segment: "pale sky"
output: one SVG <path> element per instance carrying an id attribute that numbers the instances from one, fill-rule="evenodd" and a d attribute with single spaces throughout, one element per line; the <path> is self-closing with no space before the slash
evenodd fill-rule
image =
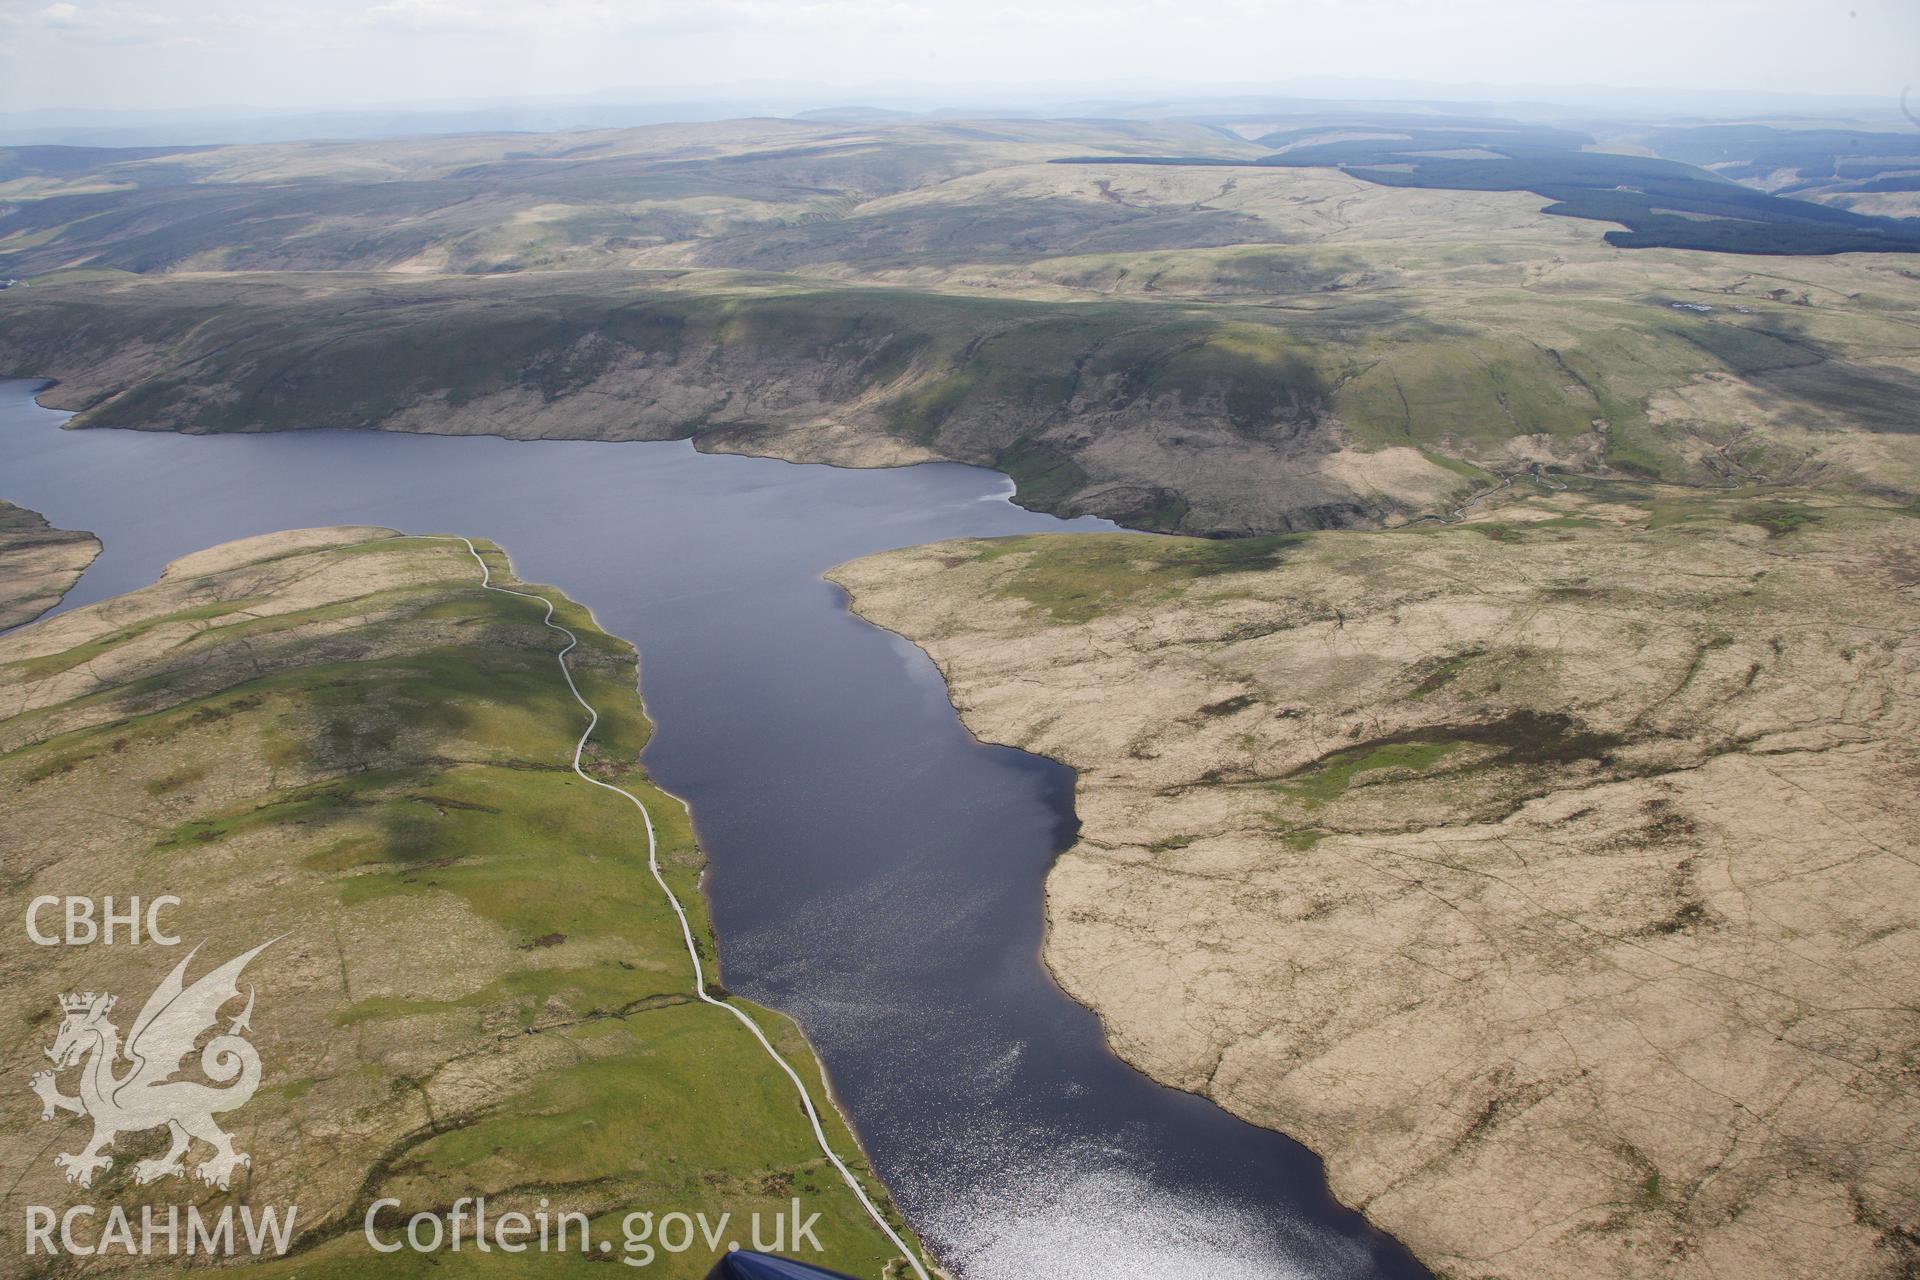
<path id="1" fill-rule="evenodd" d="M 603 93 L 632 98 L 670 99 L 678 87 L 803 80 L 854 89 L 887 83 L 1032 85 L 1070 91 L 1081 85 L 1113 91 L 1164 85 L 1245 87 L 1305 76 L 1356 76 L 1461 83 L 1722 89 L 1896 97 L 1909 82 L 1920 92 L 1920 0 L 707 0 L 63 0 L 0 0 L 0 112 L 50 108 L 188 108 L 215 105 L 316 108 Z"/>

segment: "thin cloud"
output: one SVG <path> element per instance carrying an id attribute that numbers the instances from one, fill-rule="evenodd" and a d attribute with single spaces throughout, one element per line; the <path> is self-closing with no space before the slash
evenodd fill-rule
<path id="1" fill-rule="evenodd" d="M 1594 85 L 1880 94 L 1890 107 L 1919 70 L 1920 5 L 1911 0 L 1393 0 L 706 0 L 0 0 L 0 108 L 182 106 L 218 102 L 346 106 L 411 100 L 572 94 L 752 82 L 869 86 L 876 83 L 1134 87 L 1135 91 L 1337 78 L 1499 85 Z"/>

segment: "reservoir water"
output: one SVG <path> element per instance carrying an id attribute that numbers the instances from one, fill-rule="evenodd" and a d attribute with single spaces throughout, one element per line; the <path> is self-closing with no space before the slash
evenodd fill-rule
<path id="1" fill-rule="evenodd" d="M 1046 869 L 1072 836 L 1072 773 L 1055 762 L 973 740 L 957 719 L 936 669 L 918 649 L 853 617 L 822 571 L 859 555 L 951 537 L 1112 528 L 1100 520 L 1063 521 L 1014 507 L 1004 476 L 952 464 L 861 472 L 696 452 L 686 443 L 537 442 L 326 431 L 224 437 L 58 429 L 65 416 L 33 402 L 38 383 L 0 380 L 0 496 L 103 539 L 104 551 L 62 606 L 70 608 L 152 582 L 169 559 L 225 540 L 288 528 L 350 522 L 494 538 L 525 581 L 556 584 L 640 648 L 643 692 L 658 729 L 644 760 L 659 784 L 690 801 L 711 866 L 709 885 L 727 987 L 797 1016 L 825 1060 L 837 1095 L 900 1203 L 946 1264 L 967 1280 L 1096 1277 L 1424 1276 L 1406 1252 L 1330 1201 L 1317 1159 L 1287 1138 L 1239 1122 L 1201 1098 L 1158 1086 L 1111 1056 L 1094 1016 L 1060 992 L 1041 965 Z"/>

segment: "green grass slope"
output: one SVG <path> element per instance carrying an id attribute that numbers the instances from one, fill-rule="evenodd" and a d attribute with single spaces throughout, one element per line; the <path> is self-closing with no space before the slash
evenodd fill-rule
<path id="1" fill-rule="evenodd" d="M 566 769 L 585 718 L 566 691 L 538 603 L 482 590 L 464 545 L 366 530 L 329 530 L 236 543 L 178 564 L 160 585 L 19 631 L 0 642 L 0 683 L 12 712 L 0 724 L 0 770 L 13 814 L 0 865 L 17 893 L 180 894 L 168 925 L 204 952 L 192 972 L 281 934 L 249 971 L 265 1080 L 231 1127 L 255 1163 L 229 1194 L 171 1181 L 135 1186 L 133 1161 L 157 1153 L 164 1133 L 126 1134 L 104 1179 L 84 1194 L 62 1184 L 49 1153 L 83 1141 L 80 1121 L 44 1124 L 24 1087 L 2 1101 L 10 1203 L 64 1205 L 79 1195 L 124 1204 L 299 1205 L 292 1255 L 256 1267 L 261 1274 L 311 1276 L 520 1275 L 524 1256 L 373 1254 L 360 1223 L 375 1199 L 399 1199 L 403 1215 L 485 1195 L 493 1212 L 576 1209 L 618 1245 L 628 1211 L 731 1213 L 739 1234 L 753 1213 L 819 1212 L 825 1264 L 877 1276 L 894 1253 L 818 1151 L 792 1085 L 734 1018 L 696 1001 L 677 922 L 647 870 L 644 832 L 627 802 Z M 641 795 L 659 827 L 666 876 L 690 911 L 712 977 L 715 951 L 698 884 L 702 861 L 682 805 L 652 787 L 635 762 L 651 731 L 635 689 L 634 652 L 553 592 L 581 645 L 571 657 L 583 694 L 603 712 L 586 757 L 592 774 Z M 24 1083 L 56 1029 L 58 992 L 108 988 L 129 1015 L 181 954 L 150 947 L 39 948 L 14 929 L 1 949 L 12 1071 Z M 821 1097 L 819 1064 L 789 1021 L 735 1000 L 767 1031 Z M 846 1126 L 827 1109 L 830 1138 L 891 1215 Z M 713 1260 L 707 1248 L 655 1260 L 653 1274 L 702 1276 Z M 606 1258 L 575 1253 L 541 1258 L 543 1270 L 592 1273 Z M 19 1213 L 8 1211 L 0 1251 L 17 1253 Z M 513 582 L 503 554 L 485 548 L 497 581 Z"/>
<path id="2" fill-rule="evenodd" d="M 1482 173 L 1552 156 L 1582 182 L 1679 172 L 1684 164 L 1578 150 L 1565 131 L 1389 121 L 1388 138 L 1328 142 L 1328 125 L 1267 132 L 1258 143 L 1182 122 L 746 122 L 566 135 L 222 148 L 156 155 L 16 153 L 0 180 L 0 270 L 24 277 L 0 295 L 0 373 L 60 379 L 48 402 L 81 412 L 77 425 L 239 432 L 320 426 L 583 438 L 694 438 L 700 447 L 861 466 L 943 458 L 1001 468 L 1037 509 L 1102 514 L 1137 527 L 1220 536 L 1390 523 L 1446 512 L 1478 488 L 1537 467 L 1689 484 L 1810 483 L 1889 496 L 1920 495 L 1914 404 L 1920 401 L 1920 276 L 1900 254 L 1760 258 L 1668 248 L 1617 248 L 1594 222 L 1547 216 L 1528 190 L 1456 189 L 1345 173 L 1338 164 L 1410 150 L 1480 188 L 1522 185 Z M 1689 176 L 1735 214 L 1755 199 L 1821 228 L 1858 222 L 1820 204 L 1763 195 L 1732 181 Z M 1206 166 L 1130 163 L 1177 152 Z"/>

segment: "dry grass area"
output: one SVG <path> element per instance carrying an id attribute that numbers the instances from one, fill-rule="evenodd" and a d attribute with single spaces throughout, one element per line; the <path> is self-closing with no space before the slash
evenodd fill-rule
<path id="1" fill-rule="evenodd" d="M 1002 469 L 1030 507 L 1170 532 L 1237 535 L 1391 524 L 1445 510 L 1489 477 L 1539 464 L 1685 485 L 1794 484 L 1913 501 L 1920 492 L 1920 275 L 1913 255 L 1766 256 L 1614 247 L 1600 221 L 1545 215 L 1536 193 L 1382 186 L 1340 169 L 1125 164 L 1145 153 L 1246 161 L 1265 149 L 1191 123 L 1031 121 L 857 123 L 748 121 L 572 134 L 214 148 L 20 175 L 0 216 L 0 269 L 25 281 L 0 297 L 0 373 L 56 378 L 46 403 L 78 413 L 74 424 L 213 432 L 335 427 L 597 439 L 692 438 L 700 448 L 869 467 L 940 458 Z"/>
<path id="2" fill-rule="evenodd" d="M 1578 482 L 1563 492 L 1521 483 L 1461 525 L 1221 543 L 1127 536 L 948 543 L 862 560 L 835 571 L 862 614 L 919 642 L 935 657 L 967 722 L 981 737 L 1047 753 L 1078 768 L 1082 836 L 1051 875 L 1048 960 L 1065 988 L 1100 1012 L 1118 1052 L 1155 1076 L 1299 1138 L 1325 1157 L 1334 1189 L 1447 1277 L 1895 1277 L 1920 1269 L 1920 529 L 1913 510 L 1776 488 L 1702 496 L 1646 485 Z"/>
<path id="3" fill-rule="evenodd" d="M 101 544 L 91 533 L 53 529 L 41 515 L 0 499 L 0 632 L 29 622 L 56 605 L 98 554 Z"/>
<path id="4" fill-rule="evenodd" d="M 460 542 L 404 538 L 382 529 L 335 528 L 250 539 L 175 561 L 159 584 L 0 637 L 0 784 L 8 798 L 0 871 L 16 907 L 41 894 L 183 899 L 163 920 L 184 945 L 32 946 L 17 911 L 0 941 L 1 1131 L 0 1251 L 21 1258 L 23 1205 L 157 1205 L 298 1205 L 293 1255 L 258 1270 L 298 1277 L 517 1273 L 498 1255 L 373 1255 L 360 1236 L 367 1205 L 392 1196 L 410 1213 L 484 1195 L 494 1212 L 577 1209 L 614 1241 L 629 1210 L 773 1215 L 797 1196 L 820 1220 L 826 1262 L 862 1274 L 881 1274 L 893 1252 L 819 1153 L 790 1083 L 732 1017 L 695 1001 L 679 928 L 647 869 L 644 835 L 627 801 L 576 778 L 566 766 L 585 720 L 562 681 L 538 603 L 480 590 L 478 568 Z M 188 947 L 202 946 L 189 977 L 275 937 L 242 981 L 258 990 L 251 1031 L 265 1068 L 258 1094 L 223 1121 L 253 1163 L 227 1194 L 171 1177 L 140 1187 L 134 1165 L 164 1147 L 165 1130 L 123 1135 L 89 1191 L 67 1186 L 52 1158 L 85 1145 L 86 1123 L 69 1115 L 46 1123 L 27 1084 L 59 1026 L 62 992 L 112 991 L 121 1032 Z M 648 735 L 630 646 L 600 631 L 582 608 L 552 592 L 581 645 L 570 659 L 584 693 L 603 711 L 587 767 L 644 797 L 660 829 L 663 865 L 710 959 L 715 950 L 697 884 L 703 862 L 682 805 L 649 785 L 635 761 Z M 749 1010 L 810 1080 L 820 1069 L 795 1027 L 775 1014 Z M 706 1248 L 657 1260 L 653 1272 L 697 1278 L 713 1264 Z M 543 1256 L 542 1271 L 605 1273 L 602 1256 Z M 832 1141 L 865 1172 L 850 1134 L 829 1111 Z M 513 581 L 503 554 L 482 544 L 497 581 Z M 67 1274 L 68 1261 L 37 1258 L 27 1274 Z"/>

